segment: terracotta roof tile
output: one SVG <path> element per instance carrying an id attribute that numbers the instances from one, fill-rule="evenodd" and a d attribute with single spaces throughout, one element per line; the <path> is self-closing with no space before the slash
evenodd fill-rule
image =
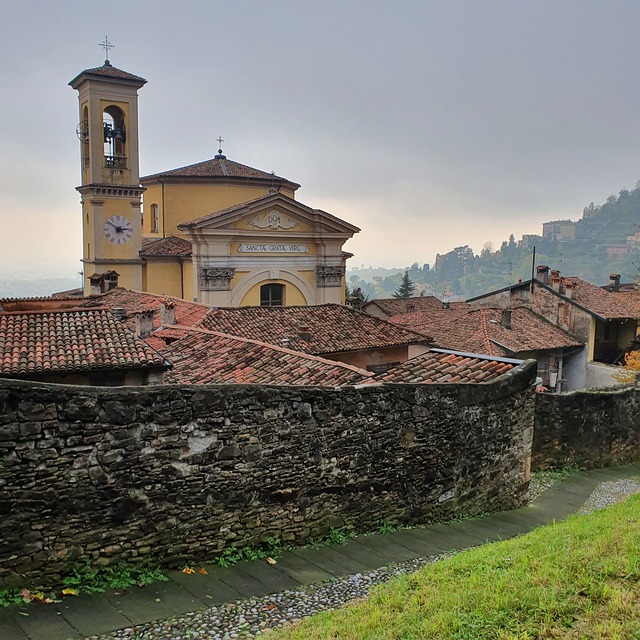
<path id="1" fill-rule="evenodd" d="M 107 310 L 65 310 L 49 312 L 0 313 L 0 376 L 26 376 L 51 372 L 66 372 L 109 369 L 165 368 L 167 363 L 162 357 L 124 326 Z"/>
<path id="2" fill-rule="evenodd" d="M 69 82 L 69 85 L 73 86 L 76 81 L 83 75 L 88 75 L 132 81 L 137 83 L 146 84 L 147 81 L 143 78 L 117 68 L 109 64 L 105 64 L 100 67 L 87 69 L 78 74 L 74 79 Z"/>
<path id="3" fill-rule="evenodd" d="M 105 293 L 81 300 L 83 306 L 88 308 L 97 306 L 112 308 L 123 308 L 125 312 L 125 324 L 133 330 L 135 326 L 134 314 L 149 310 L 153 312 L 153 326 L 156 330 L 161 325 L 161 305 L 168 301 L 174 305 L 176 325 L 192 326 L 198 324 L 210 310 L 209 306 L 169 296 L 135 291 L 118 287 Z"/>
<path id="4" fill-rule="evenodd" d="M 502 309 L 490 308 L 471 308 L 460 305 L 456 308 L 436 310 L 410 314 L 402 314 L 390 317 L 389 321 L 432 336 L 437 347 L 493 356 L 501 356 L 534 351 L 577 347 L 582 345 L 567 333 L 553 325 L 526 307 L 515 307 L 511 309 L 511 328 L 507 329 L 502 326 Z"/>
<path id="5" fill-rule="evenodd" d="M 364 306 L 365 310 L 369 305 L 376 305 L 385 313 L 390 316 L 406 313 L 425 311 L 444 308 L 443 302 L 434 296 L 419 296 L 421 297 L 399 298 L 377 298 L 367 302 Z"/>
<path id="6" fill-rule="evenodd" d="M 314 306 L 221 308 L 211 310 L 201 323 L 201 327 L 233 335 L 256 339 L 268 343 L 286 347 L 294 350 L 317 355 L 422 343 L 429 341 L 425 336 L 339 304 L 326 304 Z"/>
<path id="7" fill-rule="evenodd" d="M 512 369 L 518 362 L 504 362 L 473 354 L 445 353 L 433 350 L 411 359 L 383 373 L 376 376 L 376 381 L 386 383 L 425 384 L 458 383 L 478 383 L 490 381 Z"/>
<path id="8" fill-rule="evenodd" d="M 220 154 L 212 159 L 174 169 L 142 177 L 140 181 L 169 177 L 184 178 L 225 179 L 229 178 L 247 180 L 259 180 L 272 182 L 276 184 L 289 184 L 296 187 L 300 185 L 291 182 L 285 178 L 230 160 Z"/>
<path id="9" fill-rule="evenodd" d="M 640 318 L 640 293 L 631 291 L 617 292 L 611 292 L 576 277 L 564 276 L 560 278 L 561 284 L 565 286 L 565 296 L 567 284 L 573 288 L 571 299 L 593 313 L 607 320 L 632 318 L 636 319 Z"/>
<path id="10" fill-rule="evenodd" d="M 173 369 L 165 375 L 165 382 L 177 384 L 250 384 L 338 386 L 360 384 L 372 378 L 374 374 L 352 366 L 249 339 L 198 329 L 178 329 L 170 328 L 155 333 L 152 338 L 159 351 L 172 363 Z M 163 337 L 180 339 L 165 346 L 160 346 Z"/>
<path id="11" fill-rule="evenodd" d="M 139 254 L 142 256 L 182 256 L 186 257 L 191 256 L 192 250 L 192 246 L 190 242 L 184 239 L 174 236 L 169 236 L 165 238 L 142 238 L 142 249 Z"/>

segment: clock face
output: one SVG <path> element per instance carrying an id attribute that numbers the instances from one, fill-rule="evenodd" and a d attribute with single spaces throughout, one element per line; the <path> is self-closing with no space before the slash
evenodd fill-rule
<path id="1" fill-rule="evenodd" d="M 133 234 L 133 229 L 132 224 L 128 218 L 118 215 L 113 215 L 106 220 L 103 228 L 103 232 L 106 238 L 110 243 L 118 245 L 126 244 L 131 238 Z"/>

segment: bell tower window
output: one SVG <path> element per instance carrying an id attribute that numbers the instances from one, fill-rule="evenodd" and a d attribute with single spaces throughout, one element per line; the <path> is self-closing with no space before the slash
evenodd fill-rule
<path id="1" fill-rule="evenodd" d="M 284 285 L 276 283 L 269 283 L 261 286 L 260 289 L 260 306 L 283 306 L 284 302 Z"/>
<path id="2" fill-rule="evenodd" d="M 126 131 L 124 114 L 120 108 L 112 105 L 106 108 L 103 113 L 103 135 L 105 167 L 119 169 L 127 169 L 127 158 L 125 153 Z"/>

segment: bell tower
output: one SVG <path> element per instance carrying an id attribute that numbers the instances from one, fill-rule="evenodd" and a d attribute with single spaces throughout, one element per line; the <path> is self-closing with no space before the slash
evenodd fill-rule
<path id="1" fill-rule="evenodd" d="M 107 52 L 107 58 L 103 66 L 85 70 L 68 83 L 79 93 L 79 122 L 76 132 L 80 141 L 81 185 L 76 189 L 81 193 L 83 240 L 83 257 L 85 280 L 85 296 L 91 292 L 90 277 L 108 272 L 118 272 L 120 286 L 138 290 L 142 289 L 142 262 L 140 254 L 142 240 L 141 197 L 144 189 L 139 182 L 138 116 L 138 90 L 146 83 L 145 79 L 113 67 L 108 59 L 108 49 L 112 47 L 106 39 L 102 45 Z"/>

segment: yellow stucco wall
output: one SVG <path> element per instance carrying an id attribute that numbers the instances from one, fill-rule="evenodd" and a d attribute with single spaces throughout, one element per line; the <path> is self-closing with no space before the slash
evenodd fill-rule
<path id="1" fill-rule="evenodd" d="M 260 306 L 260 287 L 265 284 L 281 284 L 285 286 L 284 293 L 284 305 L 289 306 L 302 305 L 306 305 L 307 303 L 301 291 L 293 284 L 284 280 L 265 280 L 253 286 L 244 296 L 239 306 Z"/>
<path id="2" fill-rule="evenodd" d="M 176 260 L 156 259 L 158 260 L 148 259 L 143 272 L 143 290 L 152 293 L 177 297 L 182 298 L 184 289 L 182 266 L 180 261 Z"/>
<path id="3" fill-rule="evenodd" d="M 168 182 L 163 186 L 159 182 L 144 182 L 147 189 L 144 195 L 143 234 L 152 237 L 166 235 L 174 235 L 187 238 L 185 234 L 177 229 L 177 225 L 191 220 L 269 194 L 269 187 L 260 185 L 226 185 L 217 183 L 207 184 L 184 183 L 178 184 Z M 151 233 L 151 207 L 155 203 L 159 208 L 159 229 L 157 233 Z M 281 193 L 294 199 L 294 191 L 282 188 Z"/>

